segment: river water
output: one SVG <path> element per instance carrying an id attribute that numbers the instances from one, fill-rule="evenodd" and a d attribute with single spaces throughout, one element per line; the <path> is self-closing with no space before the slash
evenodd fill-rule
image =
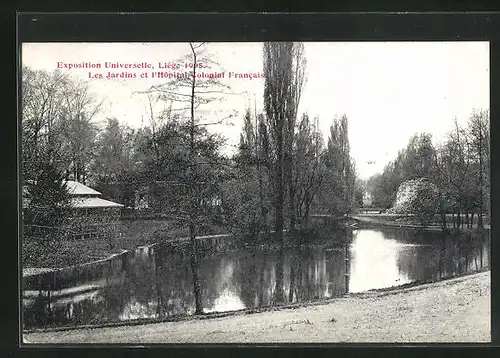
<path id="1" fill-rule="evenodd" d="M 361 229 L 350 232 L 350 242 L 342 246 L 335 244 L 335 237 L 313 246 L 285 250 L 281 252 L 275 250 L 244 247 L 228 250 L 217 250 L 201 255 L 199 271 L 205 312 L 219 312 L 267 306 L 279 303 L 302 302 L 341 296 L 346 294 L 401 285 L 413 282 L 434 280 L 476 271 L 489 266 L 490 254 L 490 241 L 488 235 L 444 235 L 440 233 L 420 233 L 410 230 L 376 229 Z M 37 293 L 32 286 L 24 292 L 23 307 L 24 328 L 71 325 L 92 324 L 144 318 L 162 318 L 175 315 L 190 314 L 194 313 L 194 297 L 188 251 L 188 247 L 156 247 L 150 250 L 139 250 L 126 255 L 99 279 L 93 278 L 87 282 L 84 278 L 74 279 L 64 283 L 59 291 L 53 291 L 49 300 L 45 291 Z M 283 295 L 277 298 L 276 281 L 282 282 Z"/>

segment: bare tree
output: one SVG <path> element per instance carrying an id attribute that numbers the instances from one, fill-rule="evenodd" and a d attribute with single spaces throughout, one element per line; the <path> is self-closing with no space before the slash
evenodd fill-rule
<path id="1" fill-rule="evenodd" d="M 74 179 L 85 184 L 88 174 L 88 168 L 93 158 L 94 144 L 97 132 L 97 128 L 94 121 L 95 117 L 100 111 L 102 107 L 102 101 L 98 101 L 90 91 L 87 83 L 83 81 L 71 81 L 63 89 L 64 102 L 63 103 L 64 107 L 60 117 L 66 144 L 65 150 L 69 155 L 69 161 L 67 173 L 67 178 L 71 173 Z"/>
<path id="2" fill-rule="evenodd" d="M 86 171 L 92 159 L 92 148 L 95 138 L 95 126 L 92 121 L 101 108 L 101 103 L 97 101 L 90 91 L 87 83 L 82 81 L 74 81 L 69 76 L 58 71 L 49 72 L 43 71 L 35 71 L 25 66 L 22 70 L 22 97 L 21 101 L 22 109 L 23 175 L 28 181 L 34 174 L 33 169 L 40 161 L 44 160 L 53 163 L 59 170 L 66 170 L 66 178 L 72 170 L 75 180 L 86 181 Z"/>
<path id="3" fill-rule="evenodd" d="M 43 157 L 49 161 L 57 162 L 57 166 L 62 166 L 63 133 L 60 119 L 65 109 L 65 93 L 64 88 L 70 84 L 70 77 L 58 71 L 50 72 L 32 70 L 25 66 L 22 70 L 22 77 L 21 86 L 22 92 L 21 101 L 22 121 L 23 175 L 27 181 L 34 174 L 33 169 Z"/>
<path id="4" fill-rule="evenodd" d="M 203 307 L 198 267 L 197 243 L 196 239 L 200 226 L 205 219 L 204 214 L 199 206 L 212 200 L 206 196 L 208 188 L 216 184 L 206 180 L 206 176 L 202 174 L 200 168 L 214 167 L 221 164 L 211 158 L 200 158 L 200 147 L 201 143 L 200 130 L 210 125 L 216 125 L 227 124 L 229 119 L 233 117 L 235 113 L 229 113 L 221 118 L 218 111 L 210 113 L 215 118 L 204 119 L 204 116 L 197 115 L 201 106 L 222 100 L 224 94 L 232 94 L 229 87 L 216 76 L 200 76 L 202 69 L 210 67 L 215 68 L 220 68 L 220 66 L 207 51 L 204 43 L 189 43 L 189 53 L 178 61 L 187 64 L 189 70 L 162 84 L 153 86 L 145 92 L 151 95 L 149 104 L 152 98 L 161 101 L 175 104 L 179 107 L 169 107 L 170 111 L 178 113 L 188 133 L 188 145 L 187 172 L 184 180 L 178 183 L 186 188 L 188 200 L 187 211 L 176 217 L 188 224 L 191 248 L 190 261 L 193 278 L 193 287 L 195 298 L 195 314 L 203 314 Z M 206 113 L 205 117 L 211 115 Z"/>
<path id="5" fill-rule="evenodd" d="M 485 207 L 485 202 L 490 201 L 485 199 L 485 193 L 489 195 L 490 142 L 489 127 L 489 111 L 473 111 L 469 119 L 468 128 L 468 140 L 470 144 L 471 154 L 477 167 L 477 174 L 478 181 L 477 186 L 478 196 L 476 205 L 478 209 L 478 227 L 483 228 L 483 215 Z M 487 212 L 489 213 L 489 208 L 487 208 Z"/>

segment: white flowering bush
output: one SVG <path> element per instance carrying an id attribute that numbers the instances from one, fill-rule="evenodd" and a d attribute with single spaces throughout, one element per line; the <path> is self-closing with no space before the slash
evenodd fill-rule
<path id="1" fill-rule="evenodd" d="M 412 214 L 423 224 L 428 224 L 433 219 L 438 207 L 439 193 L 436 185 L 427 179 L 425 177 L 413 180 L 409 180 L 401 184 L 398 190 L 395 201 L 392 208 L 388 210 L 388 213 L 407 215 L 408 214 Z"/>

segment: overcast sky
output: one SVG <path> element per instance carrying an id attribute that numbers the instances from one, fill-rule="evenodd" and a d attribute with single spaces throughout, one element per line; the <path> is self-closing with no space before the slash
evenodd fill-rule
<path id="1" fill-rule="evenodd" d="M 415 132 L 430 132 L 436 141 L 440 141 L 452 125 L 453 117 L 464 124 L 473 109 L 489 109 L 489 42 L 357 42 L 305 43 L 307 62 L 307 79 L 298 113 L 308 112 L 311 117 L 318 116 L 326 139 L 329 127 L 335 115 L 346 114 L 349 120 L 349 136 L 352 154 L 361 178 L 365 179 L 377 172 L 403 148 Z M 147 123 L 144 96 L 133 94 L 162 80 L 140 79 L 141 72 L 158 72 L 158 64 L 176 61 L 189 52 L 189 45 L 184 43 L 38 43 L 22 45 L 22 64 L 34 69 L 55 70 L 59 62 L 75 64 L 84 62 L 101 63 L 107 61 L 125 63 L 148 62 L 157 68 L 146 70 L 136 69 L 110 70 L 116 72 L 136 73 L 137 79 L 89 79 L 90 90 L 100 99 L 104 100 L 104 107 L 97 120 L 103 120 L 107 117 L 116 117 L 122 123 L 136 128 Z M 264 79 L 228 79 L 228 73 L 262 73 L 262 43 L 209 43 L 206 49 L 216 57 L 226 73 L 225 81 L 235 94 L 227 95 L 223 104 L 215 104 L 224 111 L 235 110 L 241 114 L 233 122 L 233 126 L 216 127 L 229 139 L 229 145 L 236 145 L 241 128 L 241 119 L 247 106 L 262 108 Z M 61 69 L 80 79 L 88 80 L 88 69 Z M 107 75 L 108 69 L 94 70 Z"/>

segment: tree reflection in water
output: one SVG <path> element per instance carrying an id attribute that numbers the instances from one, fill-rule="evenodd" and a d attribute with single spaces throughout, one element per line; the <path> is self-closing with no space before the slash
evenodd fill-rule
<path id="1" fill-rule="evenodd" d="M 256 248 L 238 248 L 225 252 L 206 253 L 199 260 L 199 270 L 203 297 L 204 309 L 208 312 L 267 306 L 277 303 L 303 302 L 320 298 L 335 297 L 351 292 L 402 284 L 407 282 L 442 278 L 488 266 L 489 258 L 489 237 L 478 235 L 444 235 L 436 233 L 416 233 L 409 231 L 360 229 L 354 235 L 349 250 L 330 242 L 307 247 L 279 250 Z M 49 315 L 45 294 L 25 302 L 24 319 L 25 328 L 36 326 L 86 324 L 106 322 L 135 318 L 160 318 L 181 314 L 190 314 L 194 312 L 194 297 L 188 250 L 181 246 L 166 245 L 156 247 L 154 251 L 139 251 L 126 256 L 110 271 L 105 284 L 100 290 L 88 295 L 76 295 L 64 298 L 53 296 Z"/>
<path id="2" fill-rule="evenodd" d="M 275 274 L 275 287 L 273 300 L 273 304 L 280 304 L 284 302 L 284 263 L 284 250 L 283 246 L 280 246 L 275 264 L 276 269 Z"/>

